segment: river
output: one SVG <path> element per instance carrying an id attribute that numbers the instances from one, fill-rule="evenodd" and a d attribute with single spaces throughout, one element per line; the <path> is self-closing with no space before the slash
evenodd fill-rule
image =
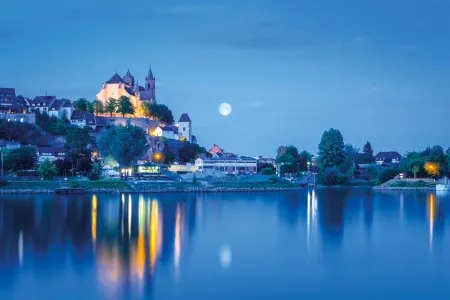
<path id="1" fill-rule="evenodd" d="M 448 299 L 450 292 L 450 236 L 447 232 L 450 225 L 450 195 L 431 192 L 381 192 L 358 188 L 354 189 L 325 189 L 275 193 L 183 194 L 90 194 L 79 196 L 30 195 L 0 195 L 0 299 L 153 299 L 157 300 L 242 299 Z"/>

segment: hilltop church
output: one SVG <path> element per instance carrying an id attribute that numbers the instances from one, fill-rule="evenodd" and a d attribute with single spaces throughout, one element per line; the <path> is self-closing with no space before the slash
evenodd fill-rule
<path id="1" fill-rule="evenodd" d="M 147 101 L 151 103 L 156 103 L 155 90 L 155 79 L 150 66 L 147 77 L 145 79 L 145 86 L 143 87 L 138 84 L 138 82 L 130 72 L 128 69 L 127 73 L 122 77 L 116 73 L 109 80 L 104 83 L 100 92 L 96 96 L 97 99 L 101 101 L 105 104 L 108 99 L 111 98 L 119 99 L 122 96 L 127 96 L 131 101 L 135 107 L 139 107 L 140 101 Z"/>

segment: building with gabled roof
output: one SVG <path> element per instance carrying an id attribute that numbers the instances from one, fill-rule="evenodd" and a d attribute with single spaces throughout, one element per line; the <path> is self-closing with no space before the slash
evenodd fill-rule
<path id="1" fill-rule="evenodd" d="M 122 77 L 116 72 L 109 80 L 105 81 L 100 92 L 96 96 L 97 99 L 101 101 L 105 104 L 108 99 L 111 98 L 119 99 L 121 96 L 125 96 L 129 98 L 135 107 L 139 107 L 141 101 L 147 101 L 151 103 L 156 103 L 155 88 L 155 78 L 152 71 L 150 67 L 147 75 L 145 79 L 145 86 L 140 86 L 137 81 L 131 73 L 129 69 L 123 77 Z"/>

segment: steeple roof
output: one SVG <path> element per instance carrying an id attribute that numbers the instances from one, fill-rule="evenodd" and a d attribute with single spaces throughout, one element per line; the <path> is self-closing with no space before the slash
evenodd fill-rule
<path id="1" fill-rule="evenodd" d="M 191 120 L 188 115 L 187 113 L 183 113 L 180 118 L 179 121 L 180 122 L 191 122 Z"/>
<path id="2" fill-rule="evenodd" d="M 109 84 L 113 84 L 124 83 L 123 79 L 116 73 L 106 82 L 104 83 Z"/>
<path id="3" fill-rule="evenodd" d="M 154 76 L 152 72 L 151 65 L 149 68 L 147 79 L 154 79 Z"/>
<path id="4" fill-rule="evenodd" d="M 134 92 L 139 92 L 140 89 L 139 88 L 138 82 L 136 79 L 135 85 L 133 89 Z"/>
<path id="5" fill-rule="evenodd" d="M 133 77 L 132 74 L 131 74 L 129 69 L 128 68 L 126 75 L 124 77 L 126 76 Z"/>

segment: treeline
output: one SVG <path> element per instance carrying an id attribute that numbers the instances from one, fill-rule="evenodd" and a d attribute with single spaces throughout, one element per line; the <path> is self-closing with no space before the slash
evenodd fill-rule
<path id="1" fill-rule="evenodd" d="M 59 134 L 65 137 L 65 141 L 64 150 L 67 156 L 64 160 L 49 161 L 38 165 L 36 152 L 36 148 L 26 146 L 37 146 L 43 135 L 40 129 L 36 126 L 32 124 L 17 122 L 9 122 L 5 120 L 0 120 L 0 139 L 19 142 L 24 146 L 16 149 L 4 150 L 4 162 L 3 169 L 5 173 L 16 173 L 23 171 L 37 170 L 41 174 L 45 174 L 45 178 L 58 175 L 71 175 L 72 171 L 84 175 L 88 175 L 92 178 L 99 177 L 98 168 L 94 170 L 97 173 L 93 174 L 93 168 L 97 162 L 91 159 L 92 155 L 96 148 L 96 144 L 95 139 L 91 137 L 89 128 L 82 128 L 64 123 L 54 117 L 49 117 L 45 114 L 37 114 L 37 123 L 42 126 L 46 131 L 55 133 L 56 128 L 59 128 Z"/>
<path id="2" fill-rule="evenodd" d="M 378 167 L 375 163 L 375 159 L 372 146 L 370 142 L 366 142 L 361 153 L 360 149 L 350 144 L 344 144 L 344 138 L 338 129 L 331 129 L 324 132 L 318 147 L 318 156 L 316 160 L 318 178 L 320 182 L 326 185 L 342 185 L 353 179 L 358 172 L 361 164 L 365 164 L 365 171 L 375 178 L 378 184 L 382 183 L 395 177 L 400 173 L 405 173 L 409 177 L 427 177 L 438 178 L 450 175 L 450 147 L 445 152 L 442 146 L 437 145 L 418 152 L 410 152 L 401 160 L 399 164 L 393 164 L 389 161 L 385 162 L 384 166 Z M 292 146 L 286 147 L 279 147 L 277 151 L 277 164 L 283 163 L 282 169 L 282 173 L 295 172 L 298 167 L 297 172 L 305 170 L 305 161 L 310 161 L 311 155 L 305 151 L 299 154 L 296 148 Z M 287 166 L 283 165 L 287 162 Z"/>
<path id="3" fill-rule="evenodd" d="M 106 164 L 112 167 L 128 167 L 136 163 L 140 159 L 147 159 L 146 153 L 149 149 L 144 131 L 139 127 L 128 124 L 125 126 L 120 125 L 110 127 L 106 133 L 99 139 L 98 145 L 102 156 Z M 182 147 L 178 150 L 178 154 L 170 151 L 167 141 L 163 137 L 164 148 L 162 152 L 150 158 L 154 163 L 160 163 L 169 164 L 176 160 L 183 162 L 193 162 L 201 154 L 206 153 L 206 149 L 194 144 L 188 142 L 184 142 Z"/>
<path id="4" fill-rule="evenodd" d="M 122 96 L 118 99 L 110 98 L 104 103 L 98 99 L 91 102 L 84 98 L 81 98 L 73 102 L 75 109 L 81 110 L 86 112 L 93 113 L 97 115 L 102 114 L 108 114 L 112 117 L 113 114 L 121 114 L 123 118 L 126 115 L 135 115 L 149 118 L 160 121 L 167 124 L 174 124 L 174 118 L 172 112 L 166 105 L 160 104 L 153 104 L 146 101 L 142 101 L 138 108 L 134 106 L 129 97 L 125 96 Z"/>

